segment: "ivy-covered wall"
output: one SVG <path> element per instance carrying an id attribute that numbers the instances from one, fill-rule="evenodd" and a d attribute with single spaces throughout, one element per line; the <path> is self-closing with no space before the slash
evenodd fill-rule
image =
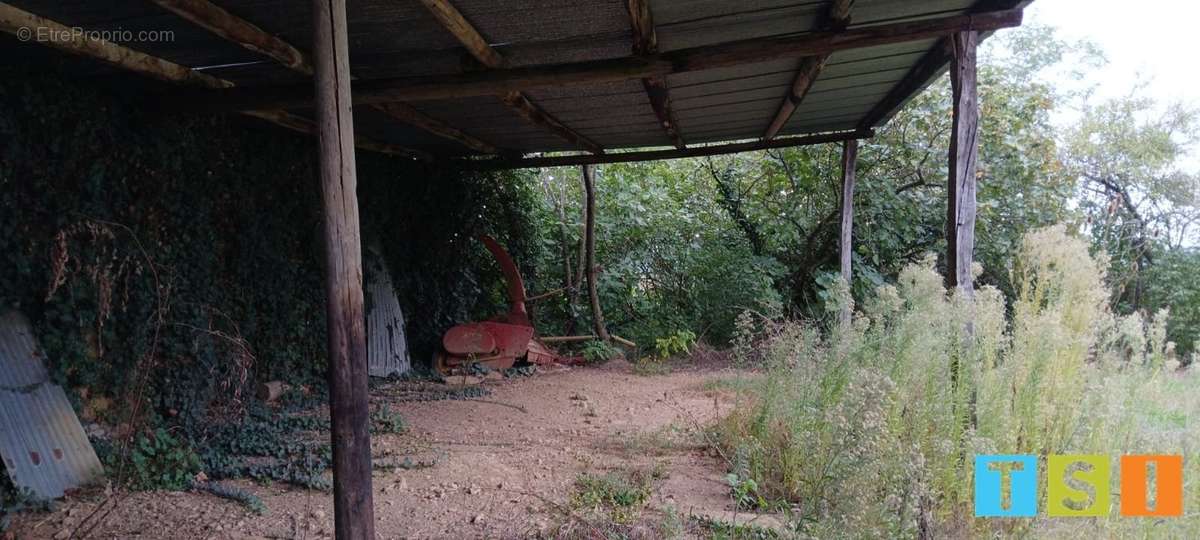
<path id="1" fill-rule="evenodd" d="M 53 74 L 11 71 L 0 77 L 0 305 L 18 307 L 29 316 L 48 355 L 48 366 L 85 414 L 103 414 L 108 404 L 144 403 L 150 418 L 172 424 L 192 425 L 256 381 L 279 379 L 321 387 L 325 364 L 323 272 L 320 239 L 321 215 L 313 139 L 237 116 L 179 116 L 142 109 L 138 93 L 102 90 Z M 471 237 L 486 230 L 508 243 L 518 261 L 532 261 L 537 239 L 529 217 L 538 201 L 532 184 L 515 173 L 463 173 L 439 165 L 359 152 L 359 177 L 364 239 L 381 245 L 405 313 L 415 365 L 426 364 L 438 337 L 449 325 L 503 309 L 498 269 Z"/>

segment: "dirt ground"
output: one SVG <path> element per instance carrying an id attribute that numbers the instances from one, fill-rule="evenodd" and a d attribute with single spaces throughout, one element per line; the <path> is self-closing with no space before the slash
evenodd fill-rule
<path id="1" fill-rule="evenodd" d="M 580 474 L 654 469 L 656 477 L 649 500 L 627 535 L 654 539 L 667 535 L 654 524 L 693 515 L 745 522 L 750 516 L 733 514 L 723 461 L 704 445 L 699 429 L 732 407 L 733 394 L 705 389 L 705 382 L 734 374 L 717 366 L 682 368 L 665 375 L 636 375 L 627 362 L 615 361 L 600 367 L 554 368 L 533 376 L 483 381 L 492 394 L 473 401 L 399 401 L 388 384 L 373 390 L 372 405 L 386 404 L 403 415 L 409 427 L 406 433 L 374 436 L 372 450 L 377 462 L 399 461 L 406 456 L 433 466 L 413 469 L 376 469 L 373 480 L 377 535 L 381 538 L 518 538 L 566 536 L 568 531 L 600 532 L 585 523 L 578 504 L 571 504 Z M 334 530 L 331 494 L 274 484 L 236 483 L 263 499 L 268 511 L 260 517 L 235 502 L 196 492 L 119 493 L 119 505 L 88 535 L 93 538 L 280 539 L 330 539 Z M 103 498 L 103 494 L 85 494 L 66 499 L 54 512 L 20 515 L 10 533 L 15 538 L 66 538 Z"/>

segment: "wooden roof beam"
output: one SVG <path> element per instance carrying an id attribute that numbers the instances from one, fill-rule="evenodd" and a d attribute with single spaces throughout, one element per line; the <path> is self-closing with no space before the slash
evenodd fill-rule
<path id="1" fill-rule="evenodd" d="M 503 98 L 504 103 L 514 110 L 517 114 L 531 123 L 542 126 L 564 139 L 593 153 L 601 154 L 605 151 L 601 146 L 564 125 L 558 120 L 531 101 L 522 92 L 512 92 Z"/>
<path id="2" fill-rule="evenodd" d="M 784 99 L 771 122 L 763 135 L 763 139 L 771 139 L 775 137 L 791 117 L 809 91 L 828 61 L 830 54 L 823 54 L 804 58 L 801 63 L 787 95 Z M 854 0 L 833 0 L 822 18 L 821 29 L 828 31 L 842 31 L 850 24 L 851 10 Z"/>
<path id="3" fill-rule="evenodd" d="M 448 0 L 420 0 L 439 23 L 455 37 L 480 64 L 492 70 L 504 70 L 508 65 L 506 59 L 492 47 L 473 24 Z M 603 147 L 572 129 L 543 109 L 519 90 L 515 89 L 497 94 L 506 105 L 528 122 L 542 127 L 577 146 L 597 154 L 603 153 Z"/>
<path id="4" fill-rule="evenodd" d="M 874 136 L 873 130 L 855 130 L 753 141 L 702 146 L 690 146 L 684 149 L 677 149 L 623 152 L 609 152 L 602 155 L 589 155 L 585 154 L 561 156 L 523 158 L 519 159 L 502 159 L 462 160 L 456 162 L 466 168 L 485 170 L 567 166 L 660 160 L 719 155 L 768 149 L 828 143 L 856 139 L 866 139 Z"/>
<path id="5" fill-rule="evenodd" d="M 685 149 L 686 145 L 679 128 L 678 121 L 672 108 L 668 83 L 665 76 L 654 76 L 641 79 L 652 108 L 664 130 L 676 148 Z M 630 17 L 634 40 L 633 51 L 635 55 L 652 55 L 658 52 L 656 34 L 648 0 L 627 0 L 627 6 Z"/>
<path id="6" fill-rule="evenodd" d="M 463 15 L 456 7 L 447 0 L 420 0 L 438 22 L 455 37 L 480 64 L 491 69 L 503 69 L 507 67 L 507 60 L 494 49 L 476 28 Z"/>
<path id="7" fill-rule="evenodd" d="M 206 0 L 152 0 L 159 6 L 229 41 L 236 43 L 249 50 L 268 56 L 288 68 L 306 75 L 313 75 L 313 65 L 305 54 L 290 44 L 249 22 Z M 488 154 L 500 153 L 495 146 L 427 115 L 412 107 L 401 103 L 372 106 L 376 109 L 397 120 L 442 137 L 458 142 L 471 149 Z"/>
<path id="8" fill-rule="evenodd" d="M 898 112 L 911 97 L 918 93 L 938 75 L 950 66 L 953 48 L 951 38 L 955 32 L 949 32 L 940 36 L 939 41 L 873 109 L 860 121 L 860 126 L 873 126 L 885 121 Z M 1033 0 L 979 0 L 971 8 L 977 12 L 990 12 L 994 13 L 1019 12 Z M 964 28 L 960 31 L 978 30 L 982 33 L 996 30 L 1003 27 L 978 27 L 976 28 Z M 1018 19 L 1016 27 L 1020 24 Z"/>
<path id="9" fill-rule="evenodd" d="M 1019 26 L 1022 19 L 1022 10 L 1014 9 L 883 24 L 850 29 L 840 32 L 819 32 L 781 38 L 764 38 L 678 50 L 644 57 L 632 57 L 484 71 L 461 74 L 367 80 L 354 83 L 354 100 L 356 104 L 448 99 L 491 95 L 502 96 L 517 90 L 615 82 L 791 58 L 814 56 L 846 50 L 938 38 L 964 30 L 986 31 Z M 176 96 L 167 106 L 178 107 L 182 101 L 192 108 L 214 110 L 240 110 L 269 107 L 306 107 L 312 104 L 312 85 L 287 85 L 213 91 L 205 95 Z"/>
<path id="10" fill-rule="evenodd" d="M 77 39 L 40 41 L 48 46 L 66 52 L 98 60 L 118 68 L 130 71 L 159 80 L 201 86 L 211 89 L 228 89 L 236 86 L 233 82 L 205 74 L 185 66 L 84 33 Z M 0 31 L 20 37 L 33 28 L 43 28 L 72 35 L 71 28 L 56 21 L 30 13 L 6 3 L 0 3 Z M 313 121 L 281 110 L 241 110 L 245 114 L 286 128 L 308 134 L 316 134 L 316 127 Z M 433 157 L 425 152 L 363 138 L 357 138 L 356 146 L 378 152 L 401 155 L 430 161 Z"/>

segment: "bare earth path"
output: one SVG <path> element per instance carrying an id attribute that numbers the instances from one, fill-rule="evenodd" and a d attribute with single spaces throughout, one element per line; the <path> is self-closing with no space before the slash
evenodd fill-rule
<path id="1" fill-rule="evenodd" d="M 386 404 L 403 415 L 410 428 L 405 434 L 375 436 L 372 450 L 378 462 L 400 462 L 403 457 L 437 462 L 433 467 L 409 469 L 377 469 L 374 476 L 377 531 L 380 538 L 508 538 L 553 537 L 571 528 L 570 500 L 579 474 L 655 469 L 658 477 L 645 511 L 648 523 L 663 515 L 661 509 L 672 508 L 680 514 L 730 515 L 730 505 L 722 461 L 702 446 L 697 428 L 729 410 L 733 396 L 704 390 L 705 381 L 732 374 L 714 369 L 692 369 L 654 376 L 635 376 L 625 362 L 613 362 L 599 368 L 556 368 L 532 377 L 484 381 L 492 393 L 481 401 L 397 401 L 386 386 L 373 393 L 373 405 Z M 199 493 L 130 493 L 90 536 L 98 538 L 267 538 L 312 539 L 333 537 L 331 497 L 323 492 L 241 482 L 240 486 L 262 497 L 269 511 L 258 517 L 236 503 Z M 21 515 L 10 535 L 15 538 L 66 538 L 75 525 L 92 511 L 99 497 L 85 495 L 66 500 L 56 512 Z M 646 525 L 634 535 L 655 538 L 662 535 Z"/>

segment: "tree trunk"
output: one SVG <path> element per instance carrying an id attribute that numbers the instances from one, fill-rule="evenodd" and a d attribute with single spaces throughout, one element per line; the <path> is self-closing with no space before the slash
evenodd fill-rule
<path id="1" fill-rule="evenodd" d="M 567 334 L 575 334 L 577 330 L 577 314 L 573 308 L 579 305 L 579 299 L 586 276 L 585 272 L 587 237 L 588 239 L 587 227 L 589 211 L 587 204 L 587 193 L 589 192 L 588 181 L 583 173 L 583 167 L 581 167 L 580 187 L 584 197 L 582 208 L 581 227 L 578 245 L 573 287 L 569 292 L 569 301 L 572 308 L 572 318 L 568 322 Z"/>
<path id="2" fill-rule="evenodd" d="M 333 472 L 335 533 L 338 540 L 365 540 L 374 538 L 374 528 L 368 405 L 367 359 L 364 322 L 359 211 L 356 190 L 356 169 L 350 88 L 345 0 L 313 0 L 313 57 L 315 70 L 316 116 L 319 138 L 319 168 L 324 214 L 323 226 L 326 251 L 326 280 L 329 380 Z"/>
<path id="3" fill-rule="evenodd" d="M 559 220 L 560 254 L 562 261 L 563 278 L 562 282 L 563 292 L 563 306 L 567 321 L 566 334 L 574 334 L 576 312 L 575 305 L 575 296 L 573 288 L 579 285 L 572 282 L 573 270 L 571 262 L 572 256 L 570 248 L 565 208 L 566 204 L 566 197 L 564 193 L 561 198 L 556 198 L 556 209 Z"/>
<path id="4" fill-rule="evenodd" d="M 582 171 L 585 193 L 585 262 L 589 296 L 593 318 L 594 333 L 602 340 L 608 342 L 610 338 L 604 320 L 597 291 L 595 253 L 595 205 L 594 168 L 590 165 L 583 165 Z"/>

